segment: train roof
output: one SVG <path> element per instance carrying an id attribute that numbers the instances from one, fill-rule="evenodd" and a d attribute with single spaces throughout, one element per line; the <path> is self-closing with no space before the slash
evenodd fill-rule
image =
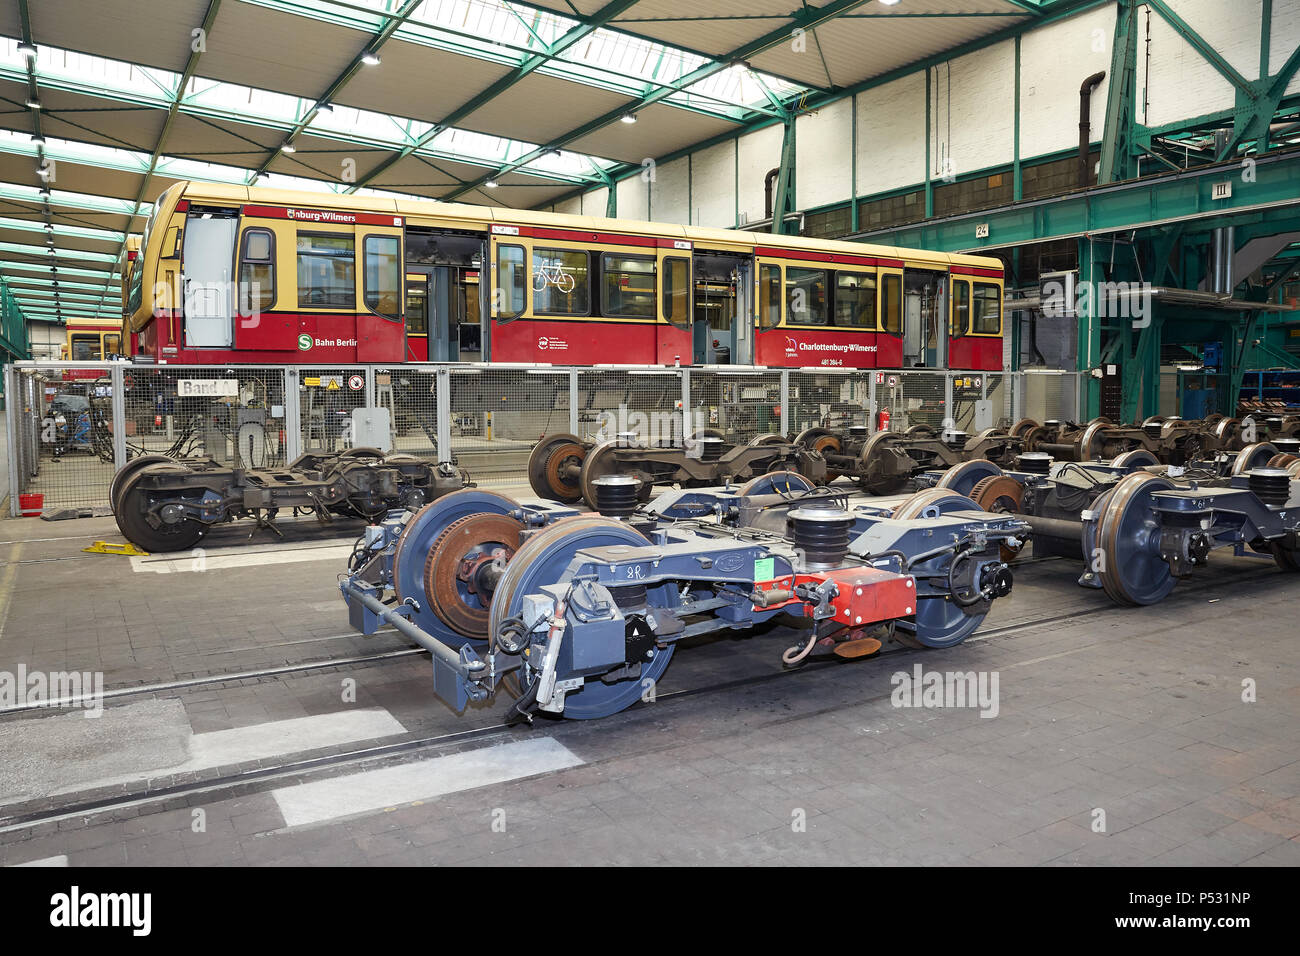
<path id="1" fill-rule="evenodd" d="M 486 231 L 490 224 L 531 225 L 638 235 L 662 235 L 686 239 L 705 248 L 726 248 L 732 246 L 769 246 L 854 255 L 862 255 L 1002 270 L 1002 262 L 996 258 L 874 245 L 866 243 L 668 223 L 597 217 L 488 206 L 372 196 L 344 195 L 265 187 L 203 183 L 188 181 L 170 187 L 191 202 L 229 202 L 345 209 L 360 212 L 392 212 L 417 225 L 430 225 Z"/>

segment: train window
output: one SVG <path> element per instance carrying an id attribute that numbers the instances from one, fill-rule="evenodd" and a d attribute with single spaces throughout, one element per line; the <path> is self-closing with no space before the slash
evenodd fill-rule
<path id="1" fill-rule="evenodd" d="M 364 300 L 366 307 L 387 318 L 396 319 L 400 317 L 401 262 L 400 257 L 400 239 L 395 236 L 366 236 L 363 243 L 364 257 Z"/>
<path id="2" fill-rule="evenodd" d="M 834 324 L 841 327 L 864 328 L 874 328 L 876 321 L 876 279 L 874 275 L 863 273 L 837 272 L 834 312 Z"/>
<path id="3" fill-rule="evenodd" d="M 973 333 L 984 335 L 997 335 L 1001 333 L 1001 291 L 996 284 L 976 283 L 973 304 Z"/>
<path id="4" fill-rule="evenodd" d="M 655 258 L 604 254 L 601 262 L 602 284 L 602 314 L 606 316 L 620 316 L 654 318 L 654 300 L 656 277 L 656 262 Z"/>
<path id="5" fill-rule="evenodd" d="M 269 229 L 247 229 L 243 235 L 240 264 L 239 283 L 239 310 L 241 315 L 253 315 L 267 310 L 274 304 L 275 294 L 274 237 Z"/>
<path id="6" fill-rule="evenodd" d="M 964 336 L 970 332 L 970 282 L 962 280 L 953 280 L 953 317 L 951 333 L 954 337 Z"/>
<path id="7" fill-rule="evenodd" d="M 493 291 L 493 302 L 497 307 L 498 319 L 507 320 L 520 316 L 525 309 L 525 280 L 524 248 L 516 245 L 499 245 L 497 249 L 497 286 Z"/>
<path id="8" fill-rule="evenodd" d="M 666 321 L 681 328 L 687 328 L 690 323 L 690 261 L 684 258 L 673 257 L 664 259 L 663 288 L 663 310 Z"/>
<path id="9" fill-rule="evenodd" d="M 881 280 L 881 324 L 883 331 L 893 335 L 902 335 L 902 277 L 898 275 L 884 275 Z"/>
<path id="10" fill-rule="evenodd" d="M 299 308 L 341 308 L 349 310 L 355 308 L 355 254 L 353 237 L 334 234 L 313 234 L 300 232 L 297 236 L 297 271 Z"/>
<path id="11" fill-rule="evenodd" d="M 759 315 L 759 324 L 762 329 L 776 328 L 781 322 L 781 274 L 779 265 L 763 265 L 760 272 Z"/>
<path id="12" fill-rule="evenodd" d="M 114 355 L 122 355 L 121 342 L 121 337 L 119 334 L 107 333 L 103 336 L 104 350 L 105 354 Z"/>
<path id="13" fill-rule="evenodd" d="M 583 251 L 555 248 L 535 247 L 532 252 L 532 270 L 535 313 L 582 315 L 589 314 L 589 266 L 587 253 Z"/>
<path id="14" fill-rule="evenodd" d="M 71 359 L 75 361 L 81 361 L 98 360 L 102 358 L 100 340 L 98 335 L 73 335 L 71 342 Z"/>
<path id="15" fill-rule="evenodd" d="M 786 267 L 786 291 L 787 319 L 789 323 L 801 325 L 825 325 L 827 321 L 827 273 L 823 270 Z"/>

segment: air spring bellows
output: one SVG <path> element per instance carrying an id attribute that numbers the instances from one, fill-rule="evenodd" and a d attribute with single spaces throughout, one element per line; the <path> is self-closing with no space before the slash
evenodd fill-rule
<path id="1" fill-rule="evenodd" d="M 967 433 L 963 431 L 950 431 L 944 433 L 944 443 L 951 449 L 958 451 L 963 450 L 967 441 L 968 437 Z"/>
<path id="2" fill-rule="evenodd" d="M 836 567 L 842 562 L 848 550 L 853 517 L 843 509 L 827 507 L 803 507 L 790 512 L 789 518 L 793 528 L 793 541 L 802 556 L 804 570 L 815 570 Z"/>
<path id="3" fill-rule="evenodd" d="M 1050 455 L 1040 452 L 1029 452 L 1016 457 L 1016 466 L 1018 470 L 1025 473 L 1048 475 L 1053 459 Z"/>
<path id="4" fill-rule="evenodd" d="M 621 518 L 633 515 L 638 505 L 638 488 L 640 483 L 638 479 L 629 475 L 607 475 L 593 480 L 596 495 L 595 508 L 604 517 Z"/>
<path id="5" fill-rule="evenodd" d="M 1157 422 L 1143 425 L 1143 429 L 1147 436 L 1153 439 L 1160 439 L 1163 427 L 1162 423 Z"/>
<path id="6" fill-rule="evenodd" d="M 1286 470 L 1274 468 L 1256 468 L 1247 473 L 1249 489 L 1266 505 L 1277 506 L 1284 506 L 1289 499 L 1290 483 L 1290 475 Z"/>
<path id="7" fill-rule="evenodd" d="M 1300 438 L 1278 438 L 1271 441 L 1279 453 L 1291 455 L 1300 456 Z"/>
<path id="8" fill-rule="evenodd" d="M 697 440 L 700 453 L 701 460 L 708 462 L 717 461 L 722 455 L 725 443 L 722 439 L 711 436 L 706 436 Z"/>
<path id="9" fill-rule="evenodd" d="M 847 428 L 847 433 L 850 439 L 857 440 L 861 440 L 868 437 L 870 430 L 868 426 L 862 425 L 854 425 Z"/>

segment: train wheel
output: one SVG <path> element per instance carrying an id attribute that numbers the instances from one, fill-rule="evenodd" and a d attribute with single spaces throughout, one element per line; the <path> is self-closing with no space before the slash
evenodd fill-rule
<path id="1" fill-rule="evenodd" d="M 1280 453 L 1275 446 L 1268 442 L 1259 442 L 1247 446 L 1240 451 L 1233 463 L 1230 475 L 1237 476 L 1245 475 L 1252 469 L 1266 467 L 1269 460 Z"/>
<path id="2" fill-rule="evenodd" d="M 386 453 L 378 448 L 366 446 L 362 446 L 345 449 L 337 454 L 340 459 L 366 459 L 381 460 L 385 458 Z"/>
<path id="3" fill-rule="evenodd" d="M 1129 473 L 1146 467 L 1160 464 L 1159 460 L 1153 453 L 1146 449 L 1134 449 L 1118 456 L 1111 461 L 1111 467 L 1127 469 Z"/>
<path id="4" fill-rule="evenodd" d="M 503 495 L 477 489 L 462 489 L 443 496 L 426 505 L 409 518 L 397 541 L 393 558 L 393 585 L 399 601 L 413 600 L 412 620 L 423 629 L 454 646 L 465 643 L 466 637 L 444 622 L 433 609 L 433 601 L 426 589 L 426 570 L 431 553 L 448 528 L 460 519 L 477 514 L 510 515 L 520 507 L 515 501 Z"/>
<path id="5" fill-rule="evenodd" d="M 786 437 L 778 433 L 766 433 L 753 437 L 748 443 L 749 446 L 762 446 L 786 444 Z"/>
<path id="6" fill-rule="evenodd" d="M 648 501 L 653 490 L 653 484 L 647 476 L 637 471 L 626 470 L 616 457 L 619 447 L 616 441 L 608 441 L 599 444 L 592 448 L 583 461 L 579 481 L 583 500 L 592 508 L 596 508 L 595 480 L 604 476 L 629 474 L 641 480 L 638 490 L 638 499 L 642 502 Z"/>
<path id="7" fill-rule="evenodd" d="M 483 641 L 488 638 L 488 612 L 497 578 L 518 548 L 520 535 L 524 529 L 524 524 L 513 516 L 483 512 L 469 515 L 452 522 L 437 539 L 430 551 L 424 569 L 424 587 L 433 611 L 444 624 L 470 640 Z"/>
<path id="8" fill-rule="evenodd" d="M 580 467 L 589 447 L 575 436 L 564 432 L 544 437 L 534 447 L 528 460 L 527 471 L 530 487 L 538 497 L 572 504 L 581 499 L 581 491 L 576 477 L 571 477 L 571 469 L 574 464 Z"/>
<path id="9" fill-rule="evenodd" d="M 1300 460 L 1298 456 L 1283 453 L 1279 453 L 1268 461 L 1267 467 L 1272 468 L 1286 469 L 1292 464 Z"/>
<path id="10" fill-rule="evenodd" d="M 1142 423 L 1142 427 L 1146 427 L 1150 425 L 1163 425 L 1168 420 L 1166 416 L 1157 415 L 1146 418 Z"/>
<path id="11" fill-rule="evenodd" d="M 972 499 L 954 490 L 935 487 L 917 492 L 904 501 L 892 512 L 891 517 L 895 519 L 915 519 L 932 518 L 958 511 L 978 511 L 982 510 Z"/>
<path id="12" fill-rule="evenodd" d="M 1042 427 L 1040 423 L 1035 420 L 1026 418 L 1020 420 L 1013 425 L 1010 431 L 1010 436 L 1018 438 L 1025 438 L 1029 431 L 1035 428 Z"/>
<path id="13" fill-rule="evenodd" d="M 1275 541 L 1270 544 L 1276 564 L 1283 570 L 1290 572 L 1300 572 L 1300 550 L 1287 548 L 1281 541 Z"/>
<path id="14" fill-rule="evenodd" d="M 907 428 L 904 433 L 905 437 L 914 438 L 933 438 L 938 436 L 937 430 L 928 424 L 920 423 Z"/>
<path id="15" fill-rule="evenodd" d="M 822 455 L 842 453 L 842 442 L 839 436 L 827 429 L 817 427 L 807 429 L 799 434 L 794 443 Z M 830 483 L 840 477 L 840 473 L 828 469 L 825 482 Z"/>
<path id="16" fill-rule="evenodd" d="M 983 511 L 996 514 L 1018 514 L 1022 512 L 1023 486 L 1017 481 L 1009 476 L 999 474 L 984 478 L 976 483 L 969 493 L 969 497 Z M 1011 547 L 1004 542 L 999 548 L 1003 561 L 1009 562 L 1015 558 L 1023 548 L 1023 543 L 1017 547 Z"/>
<path id="17" fill-rule="evenodd" d="M 116 515 L 119 510 L 118 498 L 121 490 L 137 473 L 150 465 L 157 464 L 174 464 L 175 460 L 168 456 L 160 454 L 148 454 L 128 461 L 114 476 L 111 483 L 109 493 L 109 501 Z"/>
<path id="18" fill-rule="evenodd" d="M 1048 440 L 1052 437 L 1053 431 L 1046 426 L 1042 425 L 1035 425 L 1025 431 L 1021 437 L 1024 452 L 1032 452 L 1037 450 L 1037 446 L 1039 442 Z"/>
<path id="19" fill-rule="evenodd" d="M 1124 477 L 1112 490 L 1100 516 L 1096 535 L 1099 563 L 1097 568 L 1104 590 L 1118 604 L 1138 606 L 1155 604 L 1164 599 L 1174 588 L 1176 581 L 1161 553 L 1161 521 L 1158 513 L 1151 506 L 1151 494 L 1173 488 L 1174 484 L 1166 478 L 1148 473 L 1138 472 Z"/>
<path id="20" fill-rule="evenodd" d="M 859 483 L 862 490 L 875 495 L 887 495 L 900 491 L 911 477 L 911 469 L 901 474 L 886 467 L 894 457 L 887 449 L 893 447 L 901 447 L 901 440 L 896 433 L 881 431 L 870 436 L 863 445 L 858 460 L 860 472 Z"/>
<path id="21" fill-rule="evenodd" d="M 1084 431 L 1078 442 L 1078 461 L 1085 462 L 1097 460 L 1100 456 L 1105 444 L 1106 431 L 1111 427 L 1108 422 L 1101 420 L 1094 420 Z"/>
<path id="22" fill-rule="evenodd" d="M 935 487 L 952 490 L 962 495 L 971 496 L 973 488 L 984 479 L 1003 475 L 1002 469 L 994 463 L 985 459 L 975 459 L 952 466 L 948 469 Z"/>
<path id="23" fill-rule="evenodd" d="M 815 486 L 812 481 L 795 471 L 777 470 L 753 478 L 739 489 L 740 496 L 752 496 L 778 494 L 787 495 L 798 494 L 812 490 Z"/>
<path id="24" fill-rule="evenodd" d="M 196 546 L 206 533 L 207 527 L 203 522 L 187 517 L 174 522 L 167 522 L 151 506 L 176 494 L 177 490 L 154 492 L 141 486 L 142 479 L 148 475 L 148 467 L 137 471 L 120 487 L 115 515 L 119 528 L 127 539 L 147 552 L 170 552 L 188 550 Z M 175 466 L 162 465 L 170 470 Z M 152 467 L 159 468 L 156 462 Z"/>
<path id="25" fill-rule="evenodd" d="M 529 538 L 508 565 L 498 584 L 490 610 L 490 633 L 495 634 L 502 623 L 521 614 L 525 597 L 538 591 L 542 586 L 559 583 L 577 552 L 589 548 L 616 546 L 644 547 L 650 542 L 626 524 L 596 515 L 580 515 L 558 521 Z M 594 719 L 618 713 L 639 701 L 644 691 L 662 676 L 673 655 L 674 645 L 662 649 L 650 648 L 637 677 L 607 684 L 598 675 L 588 676 L 582 688 L 569 693 L 566 699 L 564 716 L 574 719 Z M 519 686 L 527 686 L 536 675 L 521 675 Z"/>
<path id="26" fill-rule="evenodd" d="M 1213 426 L 1211 430 L 1221 450 L 1232 450 L 1233 446 L 1240 444 L 1241 422 L 1235 418 L 1220 418 Z"/>

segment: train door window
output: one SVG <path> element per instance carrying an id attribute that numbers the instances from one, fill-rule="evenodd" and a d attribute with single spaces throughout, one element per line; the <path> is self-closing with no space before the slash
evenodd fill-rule
<path id="1" fill-rule="evenodd" d="M 400 239 L 396 236 L 366 236 L 363 243 L 364 257 L 364 301 L 367 308 L 386 318 L 395 319 L 400 317 L 401 262 L 400 255 Z"/>
<path id="2" fill-rule="evenodd" d="M 760 270 L 759 323 L 761 329 L 769 329 L 777 327 L 781 320 L 781 267 L 777 265 L 763 265 Z"/>
<path id="3" fill-rule="evenodd" d="M 601 259 L 602 291 L 602 314 L 606 316 L 654 318 L 654 300 L 656 280 L 656 260 L 651 257 L 627 256 L 612 254 L 604 254 Z"/>
<path id="4" fill-rule="evenodd" d="M 355 306 L 355 250 L 353 236 L 301 233 L 297 234 L 297 264 L 299 308 L 338 308 L 352 310 Z"/>
<path id="5" fill-rule="evenodd" d="M 970 282 L 958 279 L 954 279 L 953 284 L 952 328 L 951 333 L 956 338 L 970 333 Z"/>
<path id="6" fill-rule="evenodd" d="M 996 284 L 984 283 L 976 283 L 974 287 L 972 329 L 974 333 L 982 335 L 999 335 L 1001 331 L 1001 306 L 1002 296 L 1000 288 Z"/>
<path id="7" fill-rule="evenodd" d="M 902 335 L 902 277 L 898 275 L 884 275 L 881 281 L 881 324 L 883 331 L 893 335 Z"/>
<path id="8" fill-rule="evenodd" d="M 244 232 L 241 246 L 238 301 L 240 314 L 246 316 L 260 313 L 272 308 L 275 297 L 274 235 L 269 229 L 249 229 Z"/>
<path id="9" fill-rule="evenodd" d="M 102 356 L 99 335 L 73 335 L 71 342 L 71 360 L 80 361 L 101 360 Z"/>
<path id="10" fill-rule="evenodd" d="M 836 287 L 834 303 L 834 325 L 841 327 L 858 328 L 874 328 L 876 321 L 876 277 L 871 274 L 840 271 L 836 273 Z"/>
<path id="11" fill-rule="evenodd" d="M 589 315 L 589 269 L 588 254 L 583 251 L 555 248 L 535 247 L 532 252 L 532 270 L 535 313 L 578 315 Z"/>
<path id="12" fill-rule="evenodd" d="M 408 334 L 425 335 L 428 329 L 427 322 L 428 279 L 425 274 L 408 274 L 406 278 L 406 326 Z"/>
<path id="13" fill-rule="evenodd" d="M 103 350 L 106 355 L 122 355 L 121 342 L 121 335 L 113 333 L 106 333 L 103 338 Z"/>
<path id="14" fill-rule="evenodd" d="M 671 324 L 686 329 L 690 323 L 690 261 L 684 258 L 673 257 L 664 259 L 663 282 L 663 311 L 665 320 Z"/>
<path id="15" fill-rule="evenodd" d="M 517 317 L 525 311 L 525 273 L 524 250 L 522 246 L 502 244 L 497 247 L 497 287 L 493 291 L 494 301 L 499 289 L 503 299 L 498 310 L 498 319 L 509 320 Z"/>
<path id="16" fill-rule="evenodd" d="M 801 325 L 825 325 L 827 321 L 827 273 L 823 270 L 787 267 L 785 271 L 786 275 L 786 303 L 787 319 L 789 323 Z"/>

